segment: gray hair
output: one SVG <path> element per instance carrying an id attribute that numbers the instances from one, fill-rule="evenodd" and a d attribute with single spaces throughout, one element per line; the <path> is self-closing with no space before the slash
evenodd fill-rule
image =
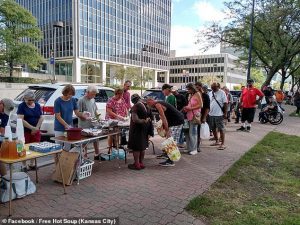
<path id="1" fill-rule="evenodd" d="M 35 93 L 31 90 L 27 90 L 24 94 L 24 99 L 35 99 Z"/>
<path id="2" fill-rule="evenodd" d="M 97 87 L 93 85 L 89 85 L 86 90 L 86 92 L 90 92 L 89 93 L 91 92 L 98 93 L 98 88 Z"/>

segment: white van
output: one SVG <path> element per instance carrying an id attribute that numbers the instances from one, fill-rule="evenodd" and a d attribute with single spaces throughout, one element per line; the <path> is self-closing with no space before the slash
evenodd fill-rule
<path id="1" fill-rule="evenodd" d="M 54 136 L 54 102 L 58 97 L 62 96 L 62 90 L 66 84 L 40 84 L 36 85 L 31 85 L 15 98 L 14 101 L 16 108 L 23 100 L 24 93 L 28 90 L 34 91 L 35 95 L 35 99 L 41 106 L 44 120 L 41 126 L 42 134 L 44 136 Z M 98 89 L 99 93 L 96 95 L 95 99 L 97 106 L 102 118 L 105 118 L 106 112 L 106 104 L 109 98 L 114 97 L 114 90 L 111 88 L 105 87 L 95 84 L 94 84 Z M 78 99 L 85 95 L 86 89 L 89 86 L 86 84 L 72 84 L 75 89 L 75 94 L 74 98 Z M 77 119 L 74 114 L 74 123 L 76 124 Z"/>

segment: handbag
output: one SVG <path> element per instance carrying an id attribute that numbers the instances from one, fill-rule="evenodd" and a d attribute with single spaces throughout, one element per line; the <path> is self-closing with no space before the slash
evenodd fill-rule
<path id="1" fill-rule="evenodd" d="M 31 194 L 35 193 L 36 189 L 35 185 L 31 180 L 27 173 L 21 172 L 16 172 L 12 174 L 12 178 L 11 177 L 10 179 L 10 175 L 3 176 L 0 185 L 0 201 L 4 203 L 9 201 L 10 181 L 12 179 L 12 199 L 21 198 L 22 198 L 30 194 Z"/>
<path id="2" fill-rule="evenodd" d="M 195 114 L 194 111 L 195 110 L 192 110 L 193 116 L 192 120 L 190 121 L 194 124 L 201 124 L 201 114 L 199 110 L 199 112 Z M 190 102 L 192 97 L 189 99 L 189 103 Z"/>

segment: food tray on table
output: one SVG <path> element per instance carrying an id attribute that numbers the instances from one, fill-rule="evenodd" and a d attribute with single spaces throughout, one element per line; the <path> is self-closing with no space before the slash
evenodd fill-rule
<path id="1" fill-rule="evenodd" d="M 81 132 L 81 133 L 83 136 L 92 137 L 98 136 L 102 134 L 103 134 L 103 130 L 101 129 L 96 129 L 91 128 L 87 129 L 83 129 Z"/>
<path id="2" fill-rule="evenodd" d="M 29 145 L 29 150 L 41 153 L 46 153 L 59 150 L 62 149 L 62 146 L 59 144 L 48 142 L 42 142 L 40 143 L 34 143 Z"/>

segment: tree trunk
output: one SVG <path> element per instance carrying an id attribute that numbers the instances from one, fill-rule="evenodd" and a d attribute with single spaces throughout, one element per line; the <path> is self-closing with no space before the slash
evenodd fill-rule
<path id="1" fill-rule="evenodd" d="M 261 88 L 262 90 L 264 86 L 266 86 L 270 85 L 272 79 L 277 71 L 276 71 L 272 69 L 270 69 L 268 74 L 267 75 L 266 79 Z"/>
<path id="2" fill-rule="evenodd" d="M 13 76 L 13 62 L 11 62 L 13 61 L 9 62 L 9 72 L 11 79 Z"/>
<path id="3" fill-rule="evenodd" d="M 286 78 L 287 80 L 286 73 L 287 73 L 286 70 L 282 70 L 282 72 L 281 77 L 282 75 L 280 86 L 280 90 L 284 90 L 283 89 L 285 83 Z"/>

